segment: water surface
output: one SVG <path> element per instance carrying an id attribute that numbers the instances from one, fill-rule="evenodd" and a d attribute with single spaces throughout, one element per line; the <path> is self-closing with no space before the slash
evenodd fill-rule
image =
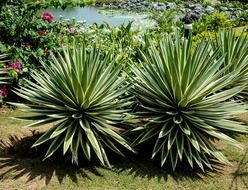
<path id="1" fill-rule="evenodd" d="M 151 20 L 147 17 L 150 15 L 144 14 L 132 13 L 128 12 L 118 11 L 107 11 L 103 10 L 93 7 L 77 7 L 73 8 L 69 8 L 64 10 L 51 8 L 46 10 L 47 11 L 53 14 L 58 20 L 60 16 L 63 16 L 63 19 L 75 19 L 78 21 L 84 21 L 88 24 L 92 24 L 94 23 L 101 24 L 105 22 L 106 22 L 113 26 L 118 26 L 122 24 L 126 24 L 131 21 L 133 21 L 133 25 L 143 27 L 143 26 L 147 27 L 155 25 L 154 21 Z"/>

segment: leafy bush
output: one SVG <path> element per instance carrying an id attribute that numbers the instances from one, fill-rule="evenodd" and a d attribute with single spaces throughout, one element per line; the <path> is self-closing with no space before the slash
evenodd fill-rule
<path id="1" fill-rule="evenodd" d="M 139 144 L 150 139 L 155 142 L 153 150 L 152 157 L 153 158 L 160 153 L 162 167 L 166 160 L 170 159 L 174 170 L 178 162 L 186 159 L 192 168 L 196 163 L 203 171 L 205 167 L 212 168 L 210 159 L 215 158 L 222 163 L 229 163 L 225 157 L 214 145 L 214 140 L 222 140 L 235 146 L 240 147 L 237 141 L 227 135 L 227 132 L 236 132 L 247 133 L 248 129 L 240 123 L 232 120 L 234 114 L 245 112 L 245 106 L 241 103 L 234 101 L 226 101 L 242 91 L 243 86 L 237 86 L 230 89 L 222 90 L 229 85 L 239 74 L 239 70 L 224 74 L 227 68 L 222 68 L 225 57 L 223 56 L 218 58 L 219 52 L 218 50 L 209 51 L 211 47 L 210 43 L 204 41 L 193 50 L 191 39 L 181 41 L 178 36 L 174 42 L 170 36 L 160 41 L 159 48 L 152 45 L 146 54 L 143 54 L 142 68 L 137 64 L 132 67 L 134 88 L 131 90 L 136 96 L 139 102 L 140 108 L 136 115 L 140 120 L 140 124 L 135 130 L 139 135 L 133 144 Z"/>
<path id="2" fill-rule="evenodd" d="M 103 52 L 111 50 L 116 52 L 117 56 L 117 63 L 123 65 L 128 70 L 127 62 L 128 63 L 130 59 L 138 59 L 138 49 L 144 44 L 142 34 L 138 33 L 138 31 L 131 29 L 132 23 L 126 25 L 122 25 L 118 27 L 113 27 L 107 24 L 86 26 L 85 22 L 77 22 L 74 20 L 66 20 L 55 18 L 49 13 L 45 12 L 38 15 L 40 7 L 39 5 L 27 5 L 19 3 L 21 4 L 9 4 L 1 8 L 0 13 L 0 33 L 4 35 L 0 35 L 0 52 L 7 53 L 9 54 L 11 63 L 20 62 L 20 67 L 16 68 L 10 67 L 9 75 L 12 79 L 12 86 L 18 85 L 22 86 L 26 85 L 25 79 L 30 79 L 29 72 L 34 69 L 39 69 L 41 66 L 40 59 L 46 62 L 50 61 L 50 51 L 61 53 L 62 50 L 61 45 L 72 45 L 74 40 L 80 43 L 85 43 L 88 49 L 92 48 L 92 42 Z"/>
<path id="3" fill-rule="evenodd" d="M 238 15 L 234 20 L 233 23 L 235 26 L 246 26 L 248 23 L 248 11 L 243 11 L 245 12 L 242 12 L 239 14 Z"/>
<path id="4" fill-rule="evenodd" d="M 111 50 L 112 51 L 117 55 L 117 59 L 116 62 L 124 67 L 125 71 L 129 71 L 129 64 L 130 60 L 136 61 L 140 58 L 138 53 L 139 49 L 144 47 L 145 46 L 144 37 L 138 30 L 133 30 L 132 27 L 132 22 L 130 22 L 126 25 L 123 24 L 118 27 L 113 27 L 106 23 L 100 25 L 94 24 L 92 25 L 84 31 L 84 35 L 89 48 L 91 47 L 91 42 L 93 41 L 99 49 L 103 51 L 103 52 Z"/>
<path id="5" fill-rule="evenodd" d="M 45 8 L 49 7 L 60 8 L 64 9 L 70 7 L 72 7 L 81 6 L 81 7 L 94 4 L 101 5 L 105 3 L 117 2 L 118 1 L 116 0 L 22 0 L 24 3 L 29 4 L 35 3 L 40 5 L 41 6 Z M 124 1 L 122 0 L 117 0 L 120 2 Z"/>
<path id="6" fill-rule="evenodd" d="M 72 161 L 78 163 L 78 153 L 81 148 L 85 156 L 90 160 L 93 151 L 102 163 L 110 166 L 104 147 L 107 147 L 119 154 L 122 155 L 116 144 L 122 145 L 128 149 L 132 150 L 125 139 L 118 134 L 123 130 L 119 125 L 128 110 L 128 106 L 132 103 L 131 98 L 125 95 L 129 86 L 126 82 L 126 76 L 119 77 L 122 68 L 120 65 L 116 65 L 115 61 L 111 59 L 111 52 L 103 56 L 98 49 L 94 48 L 87 52 L 84 46 L 81 48 L 75 47 L 71 50 L 64 48 L 64 58 L 59 53 L 59 60 L 52 53 L 52 64 L 42 63 L 44 70 L 40 72 L 34 71 L 31 75 L 36 82 L 28 81 L 29 86 L 20 89 L 16 89 L 16 94 L 30 102 L 30 104 L 16 104 L 24 108 L 25 111 L 33 112 L 38 114 L 27 117 L 21 117 L 18 119 L 38 120 L 26 127 L 35 127 L 46 124 L 56 122 L 55 126 L 51 128 L 42 136 L 38 140 L 33 146 L 37 146 L 47 141 L 52 141 L 45 156 L 47 158 L 51 156 L 60 146 L 63 146 L 63 153 L 72 152 Z"/>
<path id="7" fill-rule="evenodd" d="M 75 40 L 83 39 L 84 35 L 79 35 L 79 32 L 84 25 L 84 23 L 77 23 L 73 20 L 69 21 L 54 21 L 55 18 L 49 13 L 44 13 L 39 16 L 36 16 L 38 10 L 29 6 L 21 4 L 15 5 L 8 5 L 0 8 L 0 52 L 9 54 L 10 62 L 8 65 L 10 68 L 9 76 L 13 79 L 11 81 L 15 87 L 15 85 L 26 86 L 25 78 L 30 79 L 29 75 L 29 71 L 41 67 L 39 60 L 50 61 L 49 51 L 61 52 L 62 50 L 61 45 L 71 43 Z M 19 68 L 10 66 L 17 62 L 21 63 Z"/>
<path id="8" fill-rule="evenodd" d="M 65 9 L 67 7 L 84 6 L 88 4 L 94 3 L 93 2 L 93 0 L 41 0 L 40 3 L 44 6 L 54 7 L 57 8 L 61 8 Z"/>
<path id="9" fill-rule="evenodd" d="M 214 31 L 206 31 L 199 33 L 193 36 L 192 35 L 192 39 L 194 43 L 196 46 L 200 43 L 201 43 L 203 39 L 212 39 L 210 40 L 215 41 L 216 37 L 216 32 Z"/>
<path id="10" fill-rule="evenodd" d="M 152 11 L 151 14 L 151 19 L 154 19 L 157 23 L 157 29 L 156 27 L 157 32 L 165 32 L 169 33 L 179 31 L 179 30 L 183 31 L 183 24 L 179 17 L 177 16 L 180 15 L 182 13 L 181 10 L 176 10 L 172 9 L 168 11 Z"/>
<path id="11" fill-rule="evenodd" d="M 49 55 L 48 51 L 61 50 L 61 44 L 67 43 L 69 39 L 73 39 L 76 35 L 76 31 L 80 26 L 72 21 L 62 22 L 53 22 L 53 15 L 50 20 L 45 19 L 44 15 L 38 16 L 35 15 L 38 10 L 30 11 L 30 8 L 23 6 L 5 6 L 0 13 L 0 31 L 2 35 L 0 36 L 0 40 L 5 51 L 12 53 L 12 60 L 16 60 L 20 59 L 23 63 L 32 63 L 35 65 L 39 65 L 38 60 L 43 58 L 47 59 L 48 54 Z M 50 14 L 48 13 L 42 13 L 45 14 Z M 72 27 L 73 31 L 71 29 Z"/>
<path id="12" fill-rule="evenodd" d="M 202 15 L 201 19 L 193 23 L 193 33 L 194 35 L 197 34 L 207 31 L 217 31 L 220 29 L 229 29 L 232 27 L 232 23 L 228 18 L 228 16 L 223 13 L 215 12 L 215 13 L 208 15 L 207 14 L 203 15 Z"/>
<path id="13" fill-rule="evenodd" d="M 231 0 L 224 0 L 226 1 L 221 1 L 221 3 L 217 4 L 217 7 L 221 7 L 222 6 L 230 8 L 240 8 L 244 9 L 244 10 L 248 8 L 247 2 L 246 1 L 248 0 L 235 0 L 229 1 Z"/>

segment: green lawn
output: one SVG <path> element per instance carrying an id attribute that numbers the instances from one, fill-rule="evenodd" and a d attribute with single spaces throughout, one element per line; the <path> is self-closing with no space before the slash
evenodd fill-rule
<path id="1" fill-rule="evenodd" d="M 217 143 L 219 147 L 231 161 L 232 165 L 228 166 L 220 165 L 216 165 L 216 171 L 212 172 L 210 171 L 205 174 L 193 172 L 187 167 L 181 166 L 175 173 L 170 168 L 166 168 L 161 169 L 158 162 L 147 159 L 140 156 L 128 156 L 126 159 L 122 158 L 116 158 L 112 159 L 113 169 L 104 168 L 97 164 L 91 163 L 80 164 L 80 166 L 74 166 L 70 165 L 70 159 L 65 161 L 60 158 L 55 158 L 50 160 L 42 161 L 43 157 L 34 150 L 30 150 L 29 146 L 34 139 L 30 130 L 21 128 L 26 122 L 9 119 L 9 117 L 24 115 L 19 111 L 0 110 L 0 139 L 3 141 L 0 145 L 0 190 L 20 190 L 49 189 L 54 190 L 59 189 L 102 190 L 181 190 L 190 190 L 194 189 L 201 190 L 244 189 L 248 189 L 248 136 L 243 136 L 237 137 L 244 145 L 244 150 L 238 150 L 231 146 L 223 144 L 220 142 Z M 248 115 L 243 115 L 241 118 L 248 121 Z"/>

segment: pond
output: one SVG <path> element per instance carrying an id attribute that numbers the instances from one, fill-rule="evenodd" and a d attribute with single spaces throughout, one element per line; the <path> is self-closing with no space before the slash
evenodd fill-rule
<path id="1" fill-rule="evenodd" d="M 70 19 L 74 18 L 78 21 L 84 21 L 88 24 L 92 24 L 94 23 L 101 24 L 105 22 L 106 22 L 113 26 L 118 26 L 122 24 L 126 24 L 131 21 L 133 21 L 133 26 L 140 27 L 140 28 L 147 27 L 151 27 L 155 25 L 156 24 L 154 20 L 149 19 L 149 15 L 147 14 L 141 14 L 128 12 L 114 11 L 108 11 L 100 9 L 93 7 L 77 7 L 73 8 L 69 8 L 64 10 L 51 8 L 46 10 L 47 11 L 53 14 L 58 20 L 60 16 L 63 16 L 63 19 Z"/>

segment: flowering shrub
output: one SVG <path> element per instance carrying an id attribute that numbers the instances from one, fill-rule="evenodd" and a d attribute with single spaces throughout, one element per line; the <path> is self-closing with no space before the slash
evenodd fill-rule
<path id="1" fill-rule="evenodd" d="M 11 4 L 0 9 L 0 33 L 4 35 L 0 35 L 0 52 L 9 53 L 11 62 L 7 65 L 10 67 L 9 75 L 12 79 L 12 86 L 20 85 L 25 86 L 26 85 L 25 78 L 30 79 L 29 71 L 33 69 L 40 69 L 40 59 L 49 64 L 50 58 L 50 51 L 60 53 L 63 45 L 70 45 L 76 41 L 79 45 L 84 42 L 88 50 L 91 48 L 93 43 L 96 44 L 97 48 L 103 51 L 107 51 L 111 50 L 117 54 L 117 63 L 127 67 L 130 59 L 137 60 L 139 59 L 138 50 L 140 47 L 144 47 L 143 35 L 137 32 L 139 31 L 131 30 L 131 23 L 126 26 L 123 25 L 118 28 L 111 27 L 107 24 L 98 25 L 94 24 L 86 27 L 85 22 L 77 22 L 74 20 L 63 20 L 61 17 L 56 19 L 51 13 L 47 12 L 41 13 L 37 16 L 37 10 L 21 5 L 15 6 Z"/>
<path id="2" fill-rule="evenodd" d="M 14 68 L 12 69 L 19 68 L 21 64 L 20 61 L 15 61 L 17 62 L 11 62 L 9 63 L 9 67 Z"/>
<path id="3" fill-rule="evenodd" d="M 0 89 L 1 95 L 1 96 L 6 97 L 7 97 L 7 89 L 6 85 L 2 85 L 4 86 Z"/>
<path id="4" fill-rule="evenodd" d="M 46 21 L 51 22 L 54 20 L 54 16 L 50 13 L 48 12 L 44 12 L 41 17 L 42 19 L 42 20 Z"/>
<path id="5" fill-rule="evenodd" d="M 49 12 L 45 12 L 40 15 L 37 15 L 37 10 L 21 4 L 17 5 L 7 5 L 0 8 L 0 53 L 6 53 L 10 55 L 9 59 L 11 60 L 7 66 L 10 68 L 9 75 L 12 79 L 12 86 L 21 85 L 26 85 L 25 78 L 29 78 L 29 70 L 41 67 L 39 60 L 50 61 L 50 51 L 60 52 L 63 44 L 73 43 L 74 38 L 82 38 L 77 31 L 81 28 L 83 23 L 79 24 L 74 21 L 56 21 L 53 15 Z M 1 91 L 6 97 L 7 93 L 7 90 L 2 90 Z M 0 86 L 1 89 L 4 87 Z M 0 66 L 0 68 L 4 66 Z"/>
<path id="6" fill-rule="evenodd" d="M 46 34 L 47 33 L 43 30 L 39 30 L 38 33 L 40 36 L 45 36 Z"/>
<path id="7" fill-rule="evenodd" d="M 16 79 L 20 76 L 18 75 L 22 75 L 23 73 L 23 69 L 21 67 L 21 62 L 17 60 L 18 61 L 13 62 L 9 62 L 9 65 L 8 65 L 10 72 L 9 70 L 9 74 L 12 78 L 16 78 Z M 24 70 L 25 72 L 25 69 Z"/>

